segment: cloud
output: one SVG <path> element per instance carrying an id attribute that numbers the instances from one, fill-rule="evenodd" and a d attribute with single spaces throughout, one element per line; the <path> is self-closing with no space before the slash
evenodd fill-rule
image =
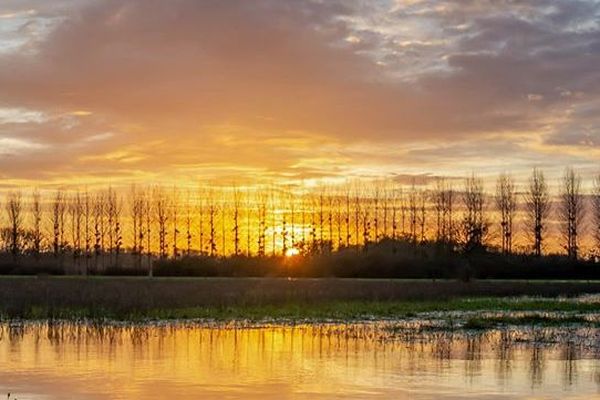
<path id="1" fill-rule="evenodd" d="M 0 155 L 5 156 L 9 156 L 21 153 L 28 153 L 33 150 L 43 148 L 43 145 L 36 143 L 30 142 L 23 140 L 12 138 L 8 138 L 0 137 Z"/>
<path id="2" fill-rule="evenodd" d="M 365 170 L 400 169 L 405 161 L 419 159 L 424 168 L 435 171 L 436 161 L 445 153 L 451 159 L 459 142 L 461 158 L 453 157 L 458 170 L 468 168 L 477 159 L 478 144 L 489 139 L 496 146 L 489 151 L 490 156 L 509 157 L 514 146 L 527 147 L 528 161 L 544 155 L 541 147 L 581 141 L 573 131 L 587 119 L 587 135 L 597 139 L 596 123 L 571 110 L 597 109 L 600 92 L 600 26 L 600 6 L 594 1 L 423 1 L 400 2 L 240 0 L 235 1 L 81 0 L 49 2 L 26 0 L 2 2 L 0 15 L 10 15 L 13 43 L 0 56 L 0 104 L 4 109 L 37 110 L 49 119 L 20 125 L 0 119 L 0 132 L 49 146 L 46 154 L 35 160 L 21 159 L 19 170 L 0 159 L 0 165 L 10 173 L 35 178 L 44 173 L 67 174 L 86 169 L 108 173 L 172 173 L 175 169 L 194 177 L 209 165 L 236 167 L 253 179 L 265 176 L 318 176 L 349 174 L 353 164 Z M 373 148 L 396 148 L 399 152 L 382 157 L 352 150 L 366 142 Z M 518 144 L 510 141 L 523 136 L 531 138 Z M 416 158 L 415 148 L 426 148 Z M 108 155 L 135 154 L 115 158 Z"/>
<path id="3" fill-rule="evenodd" d="M 43 113 L 38 111 L 30 110 L 19 108 L 0 108 L 0 125 L 28 123 L 29 122 L 40 123 L 46 120 L 46 119 Z"/>

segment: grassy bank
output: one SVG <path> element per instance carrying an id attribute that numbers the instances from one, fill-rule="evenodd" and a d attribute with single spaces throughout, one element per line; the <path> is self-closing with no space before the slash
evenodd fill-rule
<path id="1" fill-rule="evenodd" d="M 20 315 L 12 315 L 2 312 L 2 318 L 17 317 L 27 319 L 109 319 L 125 321 L 191 319 L 198 319 L 224 321 L 247 320 L 252 321 L 302 321 L 307 320 L 318 321 L 333 320 L 345 321 L 377 319 L 400 319 L 415 318 L 431 313 L 472 312 L 513 312 L 518 313 L 527 312 L 550 313 L 590 313 L 600 311 L 600 300 L 596 302 L 581 302 L 564 299 L 532 298 L 463 298 L 447 301 L 331 301 L 319 303 L 305 303 L 293 302 L 275 305 L 257 305 L 205 306 L 178 308 L 160 308 L 132 311 L 99 308 L 71 307 L 58 308 L 39 306 L 23 309 Z M 494 317 L 474 317 L 470 320 L 474 325 L 478 322 L 519 324 L 524 323 L 534 323 L 575 322 L 580 321 L 579 316 L 559 319 L 551 317 Z"/>
<path id="2" fill-rule="evenodd" d="M 447 300 L 468 297 L 495 297 L 518 296 L 542 297 L 575 296 L 585 293 L 600 293 L 600 282 L 565 281 L 490 281 L 486 280 L 466 282 L 451 280 L 436 281 L 426 280 L 299 279 L 271 278 L 193 278 L 91 277 L 2 277 L 0 281 L 0 308 L 8 315 L 23 315 L 27 309 L 46 308 L 52 310 L 77 308 L 119 313 L 144 313 L 150 310 L 167 309 L 183 309 L 200 307 L 277 306 L 290 303 L 301 304 L 320 304 L 328 302 L 374 302 L 437 301 L 443 304 Z"/>
<path id="3" fill-rule="evenodd" d="M 411 318 L 425 313 L 446 312 L 502 311 L 507 312 L 555 312 L 588 313 L 600 311 L 600 300 L 576 301 L 567 298 L 588 293 L 600 293 L 600 282 L 577 282 L 475 281 L 467 283 L 455 281 L 325 279 L 261 279 L 237 278 L 181 279 L 48 277 L 0 277 L 0 315 L 4 318 L 44 319 L 49 318 L 74 319 L 84 318 L 125 320 L 164 319 L 257 320 L 354 320 L 378 318 Z M 482 322 L 473 320 L 474 325 Z"/>

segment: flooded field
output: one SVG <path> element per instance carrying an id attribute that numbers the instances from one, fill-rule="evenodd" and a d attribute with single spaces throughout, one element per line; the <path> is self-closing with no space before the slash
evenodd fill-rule
<path id="1" fill-rule="evenodd" d="M 149 399 L 163 398 L 186 399 L 210 398 L 279 399 L 335 398 L 456 399 L 587 399 L 600 398 L 600 331 L 593 327 L 510 327 L 482 330 L 447 330 L 414 321 L 396 322 L 382 321 L 347 324 L 325 323 L 301 325 L 204 324 L 180 323 L 134 325 L 34 322 L 6 323 L 0 326 L 0 397 L 11 393 L 11 399 Z"/>

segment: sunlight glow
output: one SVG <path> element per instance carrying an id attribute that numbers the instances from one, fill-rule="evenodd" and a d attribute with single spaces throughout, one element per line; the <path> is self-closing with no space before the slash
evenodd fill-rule
<path id="1" fill-rule="evenodd" d="M 293 257 L 299 255 L 300 253 L 299 249 L 295 248 L 290 248 L 286 250 L 285 255 L 287 257 Z"/>

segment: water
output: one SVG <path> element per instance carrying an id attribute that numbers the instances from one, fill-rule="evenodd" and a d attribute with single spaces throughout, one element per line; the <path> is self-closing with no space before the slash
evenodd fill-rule
<path id="1" fill-rule="evenodd" d="M 260 326 L 202 326 L 181 324 L 158 326 L 101 326 L 62 324 L 29 323 L 17 325 L 0 325 L 0 398 L 9 392 L 19 399 L 236 399 L 328 399 L 332 398 L 357 399 L 587 399 L 600 398 L 600 350 L 581 341 L 594 336 L 587 330 L 547 330 L 541 333 L 545 343 L 539 342 L 540 330 L 500 330 L 477 333 L 435 331 L 424 333 L 387 323 L 370 323 L 350 325 Z"/>

